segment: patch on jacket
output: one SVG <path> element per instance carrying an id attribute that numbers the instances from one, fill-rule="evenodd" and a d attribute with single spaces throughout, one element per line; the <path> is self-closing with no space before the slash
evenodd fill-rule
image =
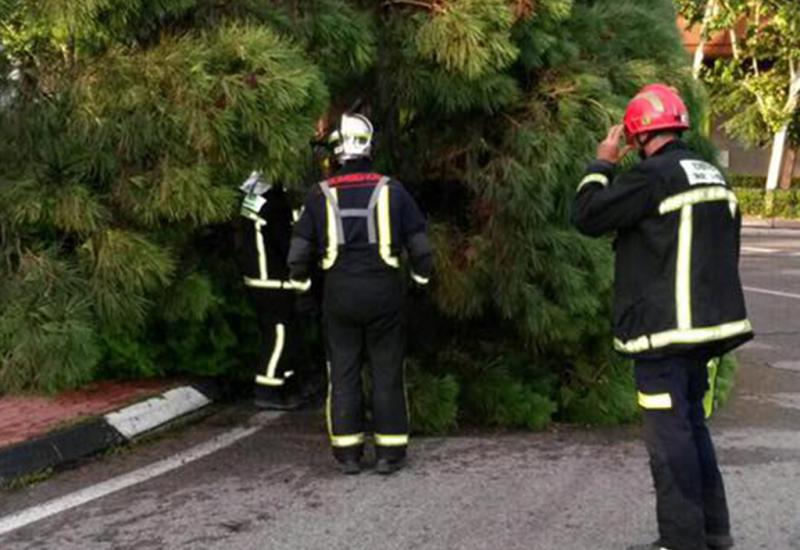
<path id="1" fill-rule="evenodd" d="M 263 206 L 266 204 L 267 200 L 260 196 L 253 194 L 249 194 L 244 197 L 242 205 L 242 212 L 250 211 L 255 214 L 258 214 Z"/>
<path id="2" fill-rule="evenodd" d="M 681 160 L 680 164 L 686 174 L 690 186 L 699 185 L 726 185 L 726 182 L 721 172 L 714 166 L 707 162 L 699 160 Z"/>

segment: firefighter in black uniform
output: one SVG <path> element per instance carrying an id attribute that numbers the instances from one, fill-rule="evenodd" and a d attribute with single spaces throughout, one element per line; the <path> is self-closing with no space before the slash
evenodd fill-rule
<path id="1" fill-rule="evenodd" d="M 245 193 L 242 204 L 238 241 L 238 255 L 245 286 L 257 311 L 261 340 L 260 356 L 255 381 L 255 405 L 261 408 L 280 410 L 289 410 L 299 407 L 302 402 L 298 394 L 298 385 L 288 383 L 295 373 L 298 361 L 298 336 L 296 332 L 294 310 L 295 292 L 289 278 L 287 260 L 292 228 L 292 211 L 287 194 L 282 186 L 265 183 L 258 172 L 254 172 L 240 188 Z"/>
<path id="2" fill-rule="evenodd" d="M 752 328 L 748 320 L 738 270 L 741 219 L 736 198 L 720 171 L 686 146 L 679 137 L 689 126 L 688 112 L 678 93 L 667 85 L 655 84 L 643 88 L 629 104 L 623 125 L 613 127 L 598 148 L 598 158 L 589 165 L 574 200 L 574 219 L 581 233 L 595 237 L 616 231 L 616 253 L 614 318 L 615 348 L 634 362 L 638 399 L 644 418 L 643 431 L 656 492 L 656 508 L 660 539 L 653 544 L 634 546 L 630 549 L 715 550 L 733 547 L 724 486 L 705 419 L 703 400 L 709 385 L 707 363 L 752 338 Z M 637 149 L 643 160 L 629 171 L 615 174 L 616 163 L 631 149 Z M 624 133 L 629 145 L 619 147 Z"/>
<path id="3" fill-rule="evenodd" d="M 362 116 L 345 114 L 331 138 L 340 169 L 335 176 L 314 186 L 307 197 L 303 214 L 295 227 L 289 257 L 291 276 L 297 287 L 307 287 L 310 268 L 318 260 L 325 274 L 322 308 L 329 362 L 329 393 L 326 409 L 329 435 L 334 455 L 348 475 L 360 472 L 365 436 L 361 375 L 362 360 L 371 367 L 373 424 L 378 473 L 390 474 L 403 466 L 409 437 L 408 415 L 404 384 L 405 337 L 403 311 L 405 282 L 401 274 L 399 253 L 408 251 L 414 284 L 426 285 L 432 273 L 431 249 L 426 233 L 426 222 L 415 202 L 399 182 L 372 171 L 370 157 L 373 129 L 369 120 Z"/>

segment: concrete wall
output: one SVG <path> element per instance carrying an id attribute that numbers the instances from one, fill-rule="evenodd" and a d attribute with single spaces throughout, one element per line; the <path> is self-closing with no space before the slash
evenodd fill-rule
<path id="1" fill-rule="evenodd" d="M 728 137 L 718 124 L 712 135 L 712 139 L 720 151 L 721 160 L 723 165 L 727 164 L 726 168 L 733 174 L 741 174 L 767 176 L 771 152 L 770 148 L 763 149 L 749 148 Z M 794 177 L 800 179 L 800 162 L 795 162 Z"/>

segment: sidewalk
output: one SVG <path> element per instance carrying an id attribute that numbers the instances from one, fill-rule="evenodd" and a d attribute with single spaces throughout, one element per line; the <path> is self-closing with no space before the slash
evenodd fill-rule
<path id="1" fill-rule="evenodd" d="M 742 227 L 742 234 L 746 236 L 757 237 L 800 237 L 800 220 L 795 220 L 776 218 L 768 218 L 744 217 Z"/>
<path id="2" fill-rule="evenodd" d="M 777 229 L 800 230 L 800 220 L 785 219 L 779 218 L 769 218 L 745 217 L 743 220 L 743 228 Z"/>

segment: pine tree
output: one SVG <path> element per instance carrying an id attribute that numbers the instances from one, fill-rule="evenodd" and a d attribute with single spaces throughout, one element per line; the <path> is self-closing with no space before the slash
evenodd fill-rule
<path id="1" fill-rule="evenodd" d="M 702 122 L 701 91 L 693 85 L 676 28 L 674 7 L 666 1 L 524 2 L 454 0 L 447 2 L 390 2 L 382 23 L 388 53 L 379 59 L 376 105 L 382 128 L 390 128 L 383 160 L 388 168 L 413 185 L 433 217 L 439 275 L 435 297 L 439 309 L 458 325 L 447 352 L 435 360 L 459 376 L 464 414 L 478 421 L 529 427 L 544 425 L 558 405 L 560 417 L 579 421 L 614 422 L 635 416 L 629 370 L 609 349 L 611 260 L 608 243 L 594 243 L 579 236 L 570 226 L 569 209 L 576 182 L 608 126 L 620 120 L 626 101 L 644 84 L 660 79 L 681 87 L 692 104 L 694 119 Z M 708 145 L 693 135 L 692 141 L 708 152 Z M 456 361 L 449 350 L 459 350 Z"/>
<path id="2" fill-rule="evenodd" d="M 3 261 L 0 319 L 0 387 L 6 391 L 71 387 L 92 378 L 103 357 L 118 364 L 139 356 L 138 370 L 156 372 L 156 358 L 150 353 L 153 320 L 202 324 L 223 299 L 209 277 L 203 256 L 215 251 L 198 249 L 198 238 L 233 215 L 237 198 L 236 185 L 255 166 L 275 180 L 297 178 L 307 160 L 307 138 L 327 104 L 328 92 L 321 71 L 300 47 L 274 29 L 251 19 L 246 7 L 231 3 L 221 12 L 216 3 L 190 1 L 52 0 L 39 2 L 5 1 L 1 37 L 6 73 L 3 90 L 0 209 Z"/>
<path id="3" fill-rule="evenodd" d="M 703 120 L 702 92 L 695 87 L 680 43 L 671 0 L 389 0 L 165 1 L 77 0 L 30 3 L 6 1 L 2 40 L 7 69 L 2 151 L 3 299 L 0 306 L 0 388 L 57 388 L 91 377 L 97 364 L 113 374 L 160 373 L 165 366 L 213 374 L 237 366 L 242 344 L 253 337 L 235 271 L 224 255 L 224 223 L 232 216 L 235 184 L 254 167 L 301 190 L 315 120 L 359 104 L 378 127 L 377 164 L 406 184 L 430 216 L 438 271 L 431 304 L 422 304 L 413 326 L 434 342 L 418 338 L 410 368 L 412 411 L 419 429 L 442 433 L 460 421 L 539 429 L 554 417 L 582 422 L 618 422 L 635 416 L 629 371 L 610 348 L 611 255 L 609 243 L 586 240 L 573 230 L 568 216 L 574 188 L 598 140 L 621 115 L 627 99 L 643 84 L 660 79 L 682 87 L 697 120 Z M 71 380 L 43 383 L 36 377 L 43 360 L 54 368 L 66 357 L 75 363 Z M 694 134 L 691 142 L 708 151 L 707 142 Z"/>

